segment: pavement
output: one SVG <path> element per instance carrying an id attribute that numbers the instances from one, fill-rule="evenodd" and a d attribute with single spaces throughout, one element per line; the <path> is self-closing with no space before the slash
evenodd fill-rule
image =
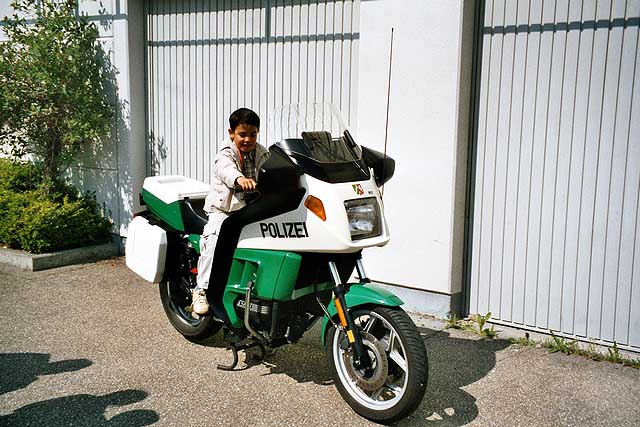
<path id="1" fill-rule="evenodd" d="M 0 265 L 0 426 L 147 426 L 226 426 L 375 426 L 353 412 L 334 388 L 326 356 L 319 342 L 319 328 L 311 329 L 299 343 L 279 348 L 262 363 L 250 360 L 243 371 L 231 372 L 218 371 L 215 364 L 231 360 L 219 335 L 200 345 L 186 340 L 173 329 L 164 315 L 157 289 L 127 269 L 122 258 L 37 272 L 27 272 Z M 513 346 L 505 339 L 486 340 L 466 331 L 444 329 L 444 323 L 416 316 L 428 353 L 430 374 L 426 396 L 416 412 L 397 426 L 640 426 L 640 369 L 548 352 L 542 348 Z"/>

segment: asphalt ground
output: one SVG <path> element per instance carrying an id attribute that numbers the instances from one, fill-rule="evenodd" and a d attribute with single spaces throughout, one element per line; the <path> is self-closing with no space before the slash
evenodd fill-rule
<path id="1" fill-rule="evenodd" d="M 224 426 L 365 426 L 374 424 L 354 414 L 335 389 L 325 354 L 319 342 L 319 328 L 311 329 L 300 343 L 279 348 L 262 363 L 250 360 L 240 372 L 217 371 L 215 364 L 231 360 L 219 335 L 202 344 L 190 343 L 175 331 L 165 317 L 156 286 L 145 282 L 127 269 L 122 258 L 113 260 L 32 273 L 0 265 L 0 426 L 144 426 Z M 540 348 L 519 348 L 502 339 L 486 340 L 464 331 L 444 330 L 442 323 L 419 320 L 429 357 L 430 375 L 426 396 L 418 410 L 398 426 L 560 426 L 640 426 L 640 370 L 561 354 L 552 354 Z"/>

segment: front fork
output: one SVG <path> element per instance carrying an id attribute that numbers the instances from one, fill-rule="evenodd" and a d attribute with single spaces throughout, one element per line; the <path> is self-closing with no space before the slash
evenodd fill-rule
<path id="1" fill-rule="evenodd" d="M 371 367 L 371 360 L 368 353 L 364 349 L 361 336 L 353 319 L 346 303 L 345 295 L 348 290 L 344 283 L 343 284 L 334 261 L 329 261 L 329 267 L 334 284 L 333 292 L 335 305 L 341 326 L 345 333 L 350 347 L 352 347 L 354 356 L 354 367 L 358 369 L 363 369 Z M 361 282 L 371 282 L 366 276 L 361 259 L 356 259 L 356 268 Z"/>

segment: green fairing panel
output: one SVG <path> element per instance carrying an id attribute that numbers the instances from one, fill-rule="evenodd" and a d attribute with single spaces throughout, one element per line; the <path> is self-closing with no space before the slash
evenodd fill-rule
<path id="1" fill-rule="evenodd" d="M 246 286 L 249 281 L 255 281 L 255 287 L 252 293 L 252 297 L 270 300 L 286 301 L 291 300 L 302 257 L 293 252 L 249 249 L 236 249 L 228 280 L 223 297 L 223 303 L 226 311 L 234 327 L 242 327 L 244 321 L 236 315 L 234 304 L 238 297 L 245 298 Z"/>
<path id="2" fill-rule="evenodd" d="M 159 218 L 175 229 L 180 231 L 184 231 L 184 226 L 180 206 L 180 202 L 178 201 L 168 204 L 165 203 L 148 191 L 143 189 L 142 194 L 143 199 L 148 209 Z"/>
<path id="3" fill-rule="evenodd" d="M 201 253 L 200 248 L 200 242 L 201 236 L 196 234 L 190 234 L 188 238 L 193 247 L 197 252 L 199 254 Z"/>
<path id="4" fill-rule="evenodd" d="M 366 283 L 362 284 L 352 284 L 345 296 L 347 305 L 350 310 L 356 307 L 369 304 L 373 305 L 388 306 L 392 307 L 402 305 L 404 302 L 398 297 L 390 291 L 378 284 L 372 283 Z M 329 321 L 325 314 L 323 321 L 321 337 L 323 346 L 325 342 L 326 329 Z M 333 299 L 327 307 L 327 310 L 332 317 L 338 314 Z"/>

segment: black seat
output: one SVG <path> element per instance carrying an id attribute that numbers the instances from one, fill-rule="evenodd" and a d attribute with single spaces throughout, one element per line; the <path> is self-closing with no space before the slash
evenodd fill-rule
<path id="1" fill-rule="evenodd" d="M 208 217 L 204 210 L 204 199 L 198 199 L 192 200 L 186 197 L 180 204 L 182 217 L 185 230 L 185 233 L 202 235 L 204 227 L 208 221 Z"/>

